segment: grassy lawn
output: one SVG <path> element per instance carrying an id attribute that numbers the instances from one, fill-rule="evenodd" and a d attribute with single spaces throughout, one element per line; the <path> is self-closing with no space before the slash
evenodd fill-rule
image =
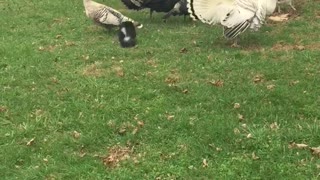
<path id="1" fill-rule="evenodd" d="M 144 24 L 143 28 L 138 30 L 138 46 L 130 49 L 122 49 L 117 41 L 116 30 L 108 31 L 96 26 L 85 16 L 82 0 L 55 1 L 51 0 L 0 0 L 0 38 L 0 177 L 7 179 L 320 179 L 320 150 L 315 148 L 320 147 L 320 0 L 298 0 L 296 13 L 287 7 L 282 10 L 293 14 L 287 22 L 269 22 L 258 32 L 247 32 L 240 37 L 240 48 L 231 48 L 229 42 L 223 38 L 221 26 L 213 27 L 181 17 L 172 17 L 165 23 L 161 21 L 162 13 L 156 13 L 150 20 L 148 10 L 139 12 L 126 10 L 119 0 L 104 0 L 98 1 L 114 7 L 130 17 Z"/>

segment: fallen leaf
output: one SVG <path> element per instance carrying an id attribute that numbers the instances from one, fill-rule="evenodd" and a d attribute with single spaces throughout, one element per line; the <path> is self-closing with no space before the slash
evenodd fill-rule
<path id="1" fill-rule="evenodd" d="M 59 35 L 55 35 L 57 36 L 54 38 L 59 39 L 63 36 L 61 34 L 57 34 Z"/>
<path id="2" fill-rule="evenodd" d="M 116 146 L 112 146 L 114 147 L 109 148 L 107 157 L 105 157 L 101 160 L 103 160 L 103 164 L 109 167 L 115 167 L 120 165 L 118 164 L 122 161 L 126 160 L 130 158 L 130 154 L 132 153 L 132 150 L 127 147 Z"/>
<path id="3" fill-rule="evenodd" d="M 255 153 L 254 151 L 252 154 L 252 158 L 253 160 L 257 160 L 261 158 L 259 157 L 255 154 Z"/>
<path id="4" fill-rule="evenodd" d="M 133 129 L 132 134 L 134 135 L 138 132 L 139 128 L 137 128 L 137 127 Z"/>
<path id="5" fill-rule="evenodd" d="M 207 166 L 208 168 L 208 163 L 206 159 L 203 159 L 202 163 L 202 167 L 206 168 Z"/>
<path id="6" fill-rule="evenodd" d="M 174 116 L 175 115 L 169 115 L 168 113 L 167 118 L 167 120 L 173 120 Z"/>
<path id="7" fill-rule="evenodd" d="M 221 150 L 222 152 L 222 148 L 216 147 L 216 151 L 220 152 Z"/>
<path id="8" fill-rule="evenodd" d="M 32 139 L 28 141 L 26 145 L 29 146 L 33 145 L 35 140 L 35 138 L 32 138 Z"/>
<path id="9" fill-rule="evenodd" d="M 273 130 L 275 130 L 279 129 L 279 127 L 277 123 L 278 122 L 273 122 L 275 123 L 270 124 L 270 128 Z"/>
<path id="10" fill-rule="evenodd" d="M 187 51 L 187 49 L 186 48 L 182 48 L 180 51 L 180 53 L 186 53 Z"/>
<path id="11" fill-rule="evenodd" d="M 291 149 L 295 149 L 293 148 L 300 149 L 304 149 L 308 147 L 308 145 L 304 144 L 302 144 L 298 143 L 298 144 L 294 142 L 293 142 L 291 143 L 290 143 L 288 147 Z"/>
<path id="12" fill-rule="evenodd" d="M 48 163 L 48 159 L 46 158 L 45 158 L 42 160 L 46 163 Z"/>
<path id="13" fill-rule="evenodd" d="M 209 83 L 217 87 L 223 87 L 224 83 L 222 80 L 216 80 L 214 81 L 210 81 Z"/>
<path id="14" fill-rule="evenodd" d="M 244 120 L 244 116 L 240 114 L 238 114 L 238 118 L 241 122 L 242 121 Z"/>
<path id="15" fill-rule="evenodd" d="M 256 83 L 259 83 L 263 81 L 263 75 L 256 75 L 253 80 L 255 84 Z"/>
<path id="16" fill-rule="evenodd" d="M 0 106 L 0 112 L 6 112 L 8 109 L 6 106 Z"/>
<path id="17" fill-rule="evenodd" d="M 81 135 L 82 134 L 76 131 L 73 131 L 72 135 L 75 139 L 79 139 Z"/>
<path id="18" fill-rule="evenodd" d="M 267 85 L 267 89 L 270 90 L 274 89 L 275 87 L 275 85 L 273 84 L 269 85 Z"/>
<path id="19" fill-rule="evenodd" d="M 320 169 L 320 164 L 316 164 L 317 169 Z"/>
<path id="20" fill-rule="evenodd" d="M 250 132 L 247 136 L 248 139 L 252 138 L 252 134 Z"/>
<path id="21" fill-rule="evenodd" d="M 144 122 L 142 121 L 138 121 L 137 124 L 141 127 L 145 126 L 144 125 Z"/>
<path id="22" fill-rule="evenodd" d="M 65 41 L 65 45 L 68 46 L 75 46 L 76 45 L 75 42 L 69 41 Z"/>
<path id="23" fill-rule="evenodd" d="M 238 128 L 234 128 L 233 132 L 234 130 L 234 134 L 240 134 L 240 130 Z"/>
<path id="24" fill-rule="evenodd" d="M 281 14 L 279 15 L 273 16 L 269 16 L 268 19 L 275 22 L 280 22 L 287 21 L 289 18 L 289 14 Z"/>
<path id="25" fill-rule="evenodd" d="M 184 89 L 182 92 L 182 93 L 187 94 L 189 92 L 188 89 Z"/>
<path id="26" fill-rule="evenodd" d="M 240 108 L 240 104 L 238 103 L 234 103 L 234 109 L 239 109 Z"/>
<path id="27" fill-rule="evenodd" d="M 313 155 L 318 156 L 320 159 L 320 147 L 315 148 L 315 147 L 311 148 L 310 149 L 310 150 L 312 154 Z"/>

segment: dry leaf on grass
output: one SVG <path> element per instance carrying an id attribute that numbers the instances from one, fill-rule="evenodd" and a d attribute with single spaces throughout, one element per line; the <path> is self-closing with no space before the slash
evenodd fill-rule
<path id="1" fill-rule="evenodd" d="M 239 121 L 243 121 L 244 120 L 244 116 L 240 114 L 238 114 L 238 117 Z"/>
<path id="2" fill-rule="evenodd" d="M 206 159 L 203 159 L 202 163 L 202 167 L 206 168 L 207 166 L 208 168 L 208 163 Z"/>
<path id="3" fill-rule="evenodd" d="M 273 16 L 269 16 L 268 19 L 275 22 L 280 22 L 287 21 L 289 18 L 289 14 L 281 14 L 279 15 Z"/>
<path id="4" fill-rule="evenodd" d="M 290 143 L 288 147 L 291 149 L 295 149 L 293 148 L 298 149 L 304 149 L 308 147 L 308 145 L 306 144 L 298 143 L 298 144 L 294 142 Z"/>
<path id="5" fill-rule="evenodd" d="M 310 150 L 312 154 L 313 155 L 314 155 L 320 158 L 320 147 L 315 148 L 315 147 L 311 148 L 310 149 Z"/>
<path id="6" fill-rule="evenodd" d="M 168 114 L 166 116 L 167 120 L 174 120 L 172 119 L 176 116 Z"/>
<path id="7" fill-rule="evenodd" d="M 279 129 L 279 127 L 277 123 L 278 122 L 273 122 L 275 123 L 270 124 L 269 128 L 270 126 L 270 129 L 275 130 Z"/>
<path id="8" fill-rule="evenodd" d="M 8 109 L 6 106 L 0 106 L 0 112 L 6 112 Z"/>
<path id="9" fill-rule="evenodd" d="M 76 131 L 73 131 L 72 135 L 75 139 L 79 139 L 81 135 L 82 134 Z"/>
<path id="10" fill-rule="evenodd" d="M 254 83 L 258 83 L 263 82 L 264 77 L 262 76 L 264 75 L 256 75 L 253 79 Z"/>
<path id="11" fill-rule="evenodd" d="M 110 148 L 109 148 L 107 157 L 105 157 L 102 159 L 105 166 L 112 167 L 116 167 L 120 165 L 118 164 L 122 161 L 126 160 L 130 158 L 130 154 L 132 154 L 132 149 L 128 148 L 129 147 L 114 146 Z"/>
<path id="12" fill-rule="evenodd" d="M 269 90 L 273 90 L 275 87 L 275 85 L 273 84 L 269 85 L 267 85 L 267 89 Z"/>
<path id="13" fill-rule="evenodd" d="M 219 87 L 223 87 L 224 83 L 222 80 L 216 80 L 214 81 L 209 81 L 211 82 L 208 82 L 214 86 Z"/>
<path id="14" fill-rule="evenodd" d="M 234 109 L 239 109 L 240 108 L 240 104 L 238 103 L 234 103 Z"/>
<path id="15" fill-rule="evenodd" d="M 35 138 L 33 138 L 27 142 L 26 145 L 29 146 L 33 145 L 35 140 Z"/>
<path id="16" fill-rule="evenodd" d="M 261 158 L 259 157 L 255 154 L 255 153 L 254 151 L 252 154 L 252 158 L 253 160 L 257 160 Z"/>

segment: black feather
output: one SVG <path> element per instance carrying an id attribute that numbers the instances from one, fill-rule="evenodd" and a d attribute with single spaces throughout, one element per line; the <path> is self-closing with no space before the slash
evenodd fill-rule
<path id="1" fill-rule="evenodd" d="M 188 11 L 187 4 L 187 0 L 181 0 L 175 4 L 174 8 L 170 10 L 167 14 L 163 16 L 163 19 L 166 19 L 170 17 L 171 16 L 183 15 L 185 16 L 189 14 Z"/>
<path id="2" fill-rule="evenodd" d="M 150 10 L 150 14 L 152 14 L 153 11 L 160 12 L 168 12 L 174 8 L 175 4 L 179 2 L 181 0 L 121 0 L 123 3 L 128 9 L 139 10 L 147 8 L 151 9 Z"/>
<path id="3" fill-rule="evenodd" d="M 125 21 L 127 22 L 122 22 L 119 27 L 118 37 L 121 47 L 125 48 L 132 47 L 136 45 L 136 32 L 135 27 L 133 23 L 129 21 Z"/>

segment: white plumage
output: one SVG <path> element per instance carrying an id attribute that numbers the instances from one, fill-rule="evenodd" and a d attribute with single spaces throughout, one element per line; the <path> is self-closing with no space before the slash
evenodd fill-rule
<path id="1" fill-rule="evenodd" d="M 83 0 L 83 5 L 84 3 L 85 10 L 87 17 L 88 17 L 100 25 L 107 27 L 118 26 L 123 22 L 129 21 L 133 23 L 136 27 L 141 28 L 143 25 L 137 22 L 136 22 L 130 18 L 125 16 L 118 11 L 112 8 L 102 4 L 95 2 L 91 0 Z"/>
<path id="2" fill-rule="evenodd" d="M 203 22 L 209 24 L 221 24 L 224 28 L 224 36 L 229 39 L 233 39 L 243 32 L 249 27 L 254 30 L 258 30 L 264 22 L 267 15 L 271 15 L 274 11 L 277 4 L 277 0 L 188 0 L 188 9 L 190 16 L 194 19 L 198 19 Z"/>

